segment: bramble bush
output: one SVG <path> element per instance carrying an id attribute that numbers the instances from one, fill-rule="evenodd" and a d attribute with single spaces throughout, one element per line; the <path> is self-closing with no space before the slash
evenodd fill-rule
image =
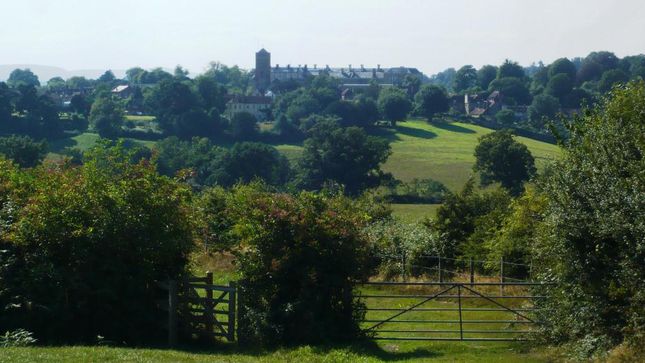
<path id="1" fill-rule="evenodd" d="M 153 282 L 180 275 L 185 271 L 192 245 L 192 226 L 188 204 L 189 190 L 171 179 L 159 176 L 154 167 L 144 160 L 135 164 L 121 146 L 111 147 L 102 144 L 86 155 L 84 165 L 77 167 L 65 164 L 43 166 L 21 171 L 2 160 L 0 172 L 0 297 L 0 325 L 4 330 L 28 329 L 41 341 L 48 343 L 91 343 L 100 335 L 111 341 L 138 344 L 163 339 L 164 312 L 157 308 L 158 290 Z"/>

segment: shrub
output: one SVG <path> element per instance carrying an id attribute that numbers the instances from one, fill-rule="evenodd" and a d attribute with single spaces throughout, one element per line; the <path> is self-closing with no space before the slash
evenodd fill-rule
<path id="1" fill-rule="evenodd" d="M 588 110 L 571 125 L 571 137 L 562 160 L 558 162 L 544 182 L 544 189 L 550 199 L 545 213 L 545 225 L 539 236 L 539 271 L 542 278 L 555 280 L 557 284 L 550 287 L 543 308 L 551 309 L 542 318 L 548 322 L 547 337 L 552 340 L 573 342 L 577 345 L 588 345 L 588 352 L 601 352 L 625 339 L 635 341 L 645 336 L 645 291 L 643 284 L 645 280 L 645 226 L 643 222 L 645 187 L 645 124 L 642 119 L 645 112 L 645 83 L 640 82 L 614 89 L 609 97 L 593 110 Z"/>
<path id="2" fill-rule="evenodd" d="M 359 336 L 360 303 L 352 295 L 354 282 L 366 279 L 370 274 L 368 262 L 369 246 L 362 232 L 367 223 L 378 216 L 381 209 L 364 200 L 355 201 L 342 196 L 342 193 L 326 193 L 316 194 L 308 192 L 293 195 L 270 192 L 266 187 L 256 183 L 250 185 L 234 187 L 229 194 L 213 193 L 214 201 L 208 205 L 218 214 L 208 222 L 216 229 L 209 234 L 233 237 L 240 245 L 234 249 L 241 278 L 240 287 L 240 341 L 267 345 L 276 344 L 304 344 L 347 340 Z M 221 198 L 227 198 L 225 203 L 220 203 Z"/>
<path id="3" fill-rule="evenodd" d="M 23 329 L 19 329 L 12 331 L 7 331 L 4 335 L 0 335 L 0 348 L 17 347 L 23 347 L 35 344 L 37 341 L 37 339 L 33 338 L 33 334 L 30 332 Z"/>
<path id="4" fill-rule="evenodd" d="M 157 307 L 158 292 L 154 282 L 177 276 L 184 272 L 192 245 L 192 234 L 186 188 L 170 179 L 158 176 L 153 166 L 144 161 L 134 164 L 123 148 L 101 145 L 86 155 L 85 164 L 79 168 L 67 165 L 40 167 L 26 171 L 4 168 L 0 169 L 0 190 L 2 238 L 0 250 L 5 251 L 0 269 L 0 303 L 4 310 L 0 317 L 0 326 L 12 329 L 20 327 L 28 329 L 44 342 L 92 342 L 99 334 L 110 340 L 135 344 L 163 338 L 164 312 Z"/>
<path id="5" fill-rule="evenodd" d="M 47 144 L 45 141 L 37 142 L 27 136 L 17 136 L 13 135 L 8 137 L 0 137 L 0 154 L 4 155 L 22 167 L 33 167 L 41 163 L 46 156 L 47 148 Z"/>

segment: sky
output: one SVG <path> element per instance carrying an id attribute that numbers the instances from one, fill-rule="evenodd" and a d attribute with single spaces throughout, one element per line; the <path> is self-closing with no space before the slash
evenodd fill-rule
<path id="1" fill-rule="evenodd" d="M 645 0 L 479 0 L 231 0 L 2 0 L 0 7 L 0 64 L 31 64 L 56 66 L 68 69 L 125 69 L 135 66 L 173 68 L 179 64 L 190 70 L 193 75 L 203 72 L 211 61 L 253 69 L 255 52 L 263 47 L 272 53 L 272 64 L 349 66 L 415 66 L 429 75 L 447 68 L 465 65 L 499 64 L 508 58 L 525 65 L 542 60 L 547 64 L 560 57 L 584 56 L 594 50 L 610 50 L 621 56 L 645 53 Z"/>

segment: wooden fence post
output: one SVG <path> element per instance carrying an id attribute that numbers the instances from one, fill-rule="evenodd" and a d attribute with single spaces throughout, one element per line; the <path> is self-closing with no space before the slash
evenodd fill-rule
<path id="1" fill-rule="evenodd" d="M 236 323 L 235 325 L 236 313 L 236 302 L 237 288 L 235 282 L 229 282 L 229 287 L 233 289 L 229 293 L 228 321 L 228 334 L 227 339 L 231 342 L 235 340 L 235 329 Z"/>
<path id="2" fill-rule="evenodd" d="M 205 281 L 206 287 L 205 291 L 206 295 L 206 299 L 204 303 L 205 329 L 208 335 L 209 340 L 211 338 L 214 330 L 214 317 L 213 294 L 212 286 L 213 284 L 213 273 L 209 271 L 206 272 Z"/>
<path id="3" fill-rule="evenodd" d="M 174 280 L 170 280 L 168 283 L 168 343 L 170 347 L 176 346 L 177 340 L 177 313 L 178 305 L 177 307 L 178 293 L 177 282 Z"/>
<path id="4" fill-rule="evenodd" d="M 504 281 L 504 258 L 502 257 L 500 257 L 500 284 L 501 282 L 500 289 L 500 295 L 503 296 L 504 294 L 504 285 L 503 287 Z"/>
<path id="5" fill-rule="evenodd" d="M 443 272 L 441 260 L 441 256 L 438 256 L 438 260 L 439 278 L 439 282 L 442 283 L 443 281 Z"/>
<path id="6" fill-rule="evenodd" d="M 405 283 L 406 280 L 406 265 L 407 261 L 406 260 L 406 254 L 407 253 L 403 252 L 401 258 L 401 270 L 402 278 Z"/>
<path id="7" fill-rule="evenodd" d="M 473 283 L 474 285 L 474 262 L 472 256 L 469 261 L 470 283 L 472 287 Z"/>

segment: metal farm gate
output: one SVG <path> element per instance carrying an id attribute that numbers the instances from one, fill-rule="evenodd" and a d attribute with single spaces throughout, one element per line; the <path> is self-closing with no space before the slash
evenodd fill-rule
<path id="1" fill-rule="evenodd" d="M 369 282 L 363 284 L 358 296 L 365 305 L 365 318 L 361 324 L 367 336 L 379 340 L 430 340 L 453 341 L 520 341 L 529 340 L 531 334 L 539 324 L 535 316 L 536 309 L 534 302 L 545 297 L 531 294 L 531 288 L 544 284 L 529 282 L 484 282 L 474 283 L 446 282 Z"/>

